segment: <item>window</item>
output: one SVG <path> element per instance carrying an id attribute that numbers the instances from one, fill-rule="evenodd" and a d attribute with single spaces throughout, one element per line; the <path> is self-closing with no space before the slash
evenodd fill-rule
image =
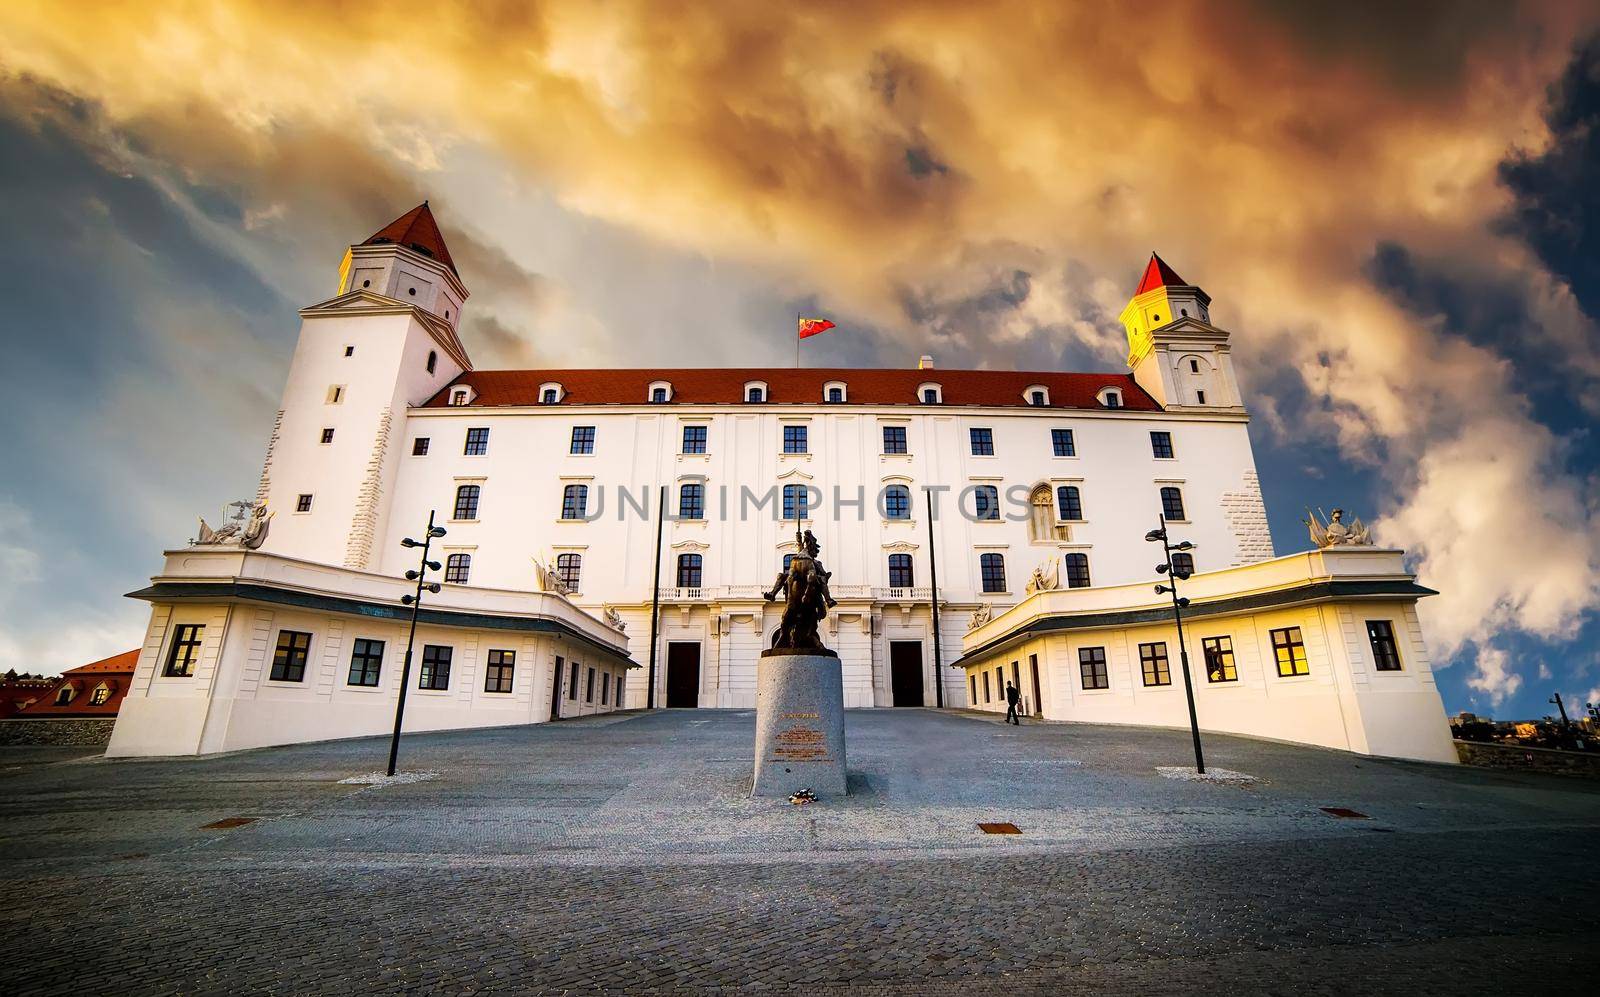
<path id="1" fill-rule="evenodd" d="M 1402 667 L 1391 623 L 1386 620 L 1368 620 L 1366 625 L 1377 671 L 1400 671 Z"/>
<path id="2" fill-rule="evenodd" d="M 558 396 L 557 388 L 546 388 L 542 390 L 541 399 L 541 403 L 547 405 L 557 404 Z"/>
<path id="3" fill-rule="evenodd" d="M 970 701 L 976 706 L 977 701 L 977 681 L 976 676 L 969 674 Z"/>
<path id="4" fill-rule="evenodd" d="M 111 686 L 101 682 L 92 692 L 88 705 L 95 706 L 103 705 L 108 702 L 112 692 Z"/>
<path id="5" fill-rule="evenodd" d="M 347 345 L 344 349 L 344 357 L 352 357 L 356 348 L 352 345 Z"/>
<path id="6" fill-rule="evenodd" d="M 806 486 L 798 484 L 786 484 L 783 488 L 782 510 L 784 519 L 790 521 L 809 518 L 809 493 Z"/>
<path id="7" fill-rule="evenodd" d="M 76 689 L 69 684 L 58 689 L 55 701 L 55 706 L 67 705 L 74 697 L 76 693 Z"/>
<path id="8" fill-rule="evenodd" d="M 1083 647 L 1079 651 L 1081 683 L 1084 690 L 1101 690 L 1109 688 L 1106 654 L 1104 647 Z"/>
<path id="9" fill-rule="evenodd" d="M 585 701 L 590 703 L 594 702 L 595 681 L 596 670 L 592 665 L 586 669 L 585 694 Z"/>
<path id="10" fill-rule="evenodd" d="M 833 386 L 829 386 L 826 392 L 826 401 L 829 403 L 842 403 L 845 399 L 843 387 Z"/>
<path id="11" fill-rule="evenodd" d="M 1198 388 L 1196 392 L 1197 400 L 1197 404 L 1203 405 L 1206 404 L 1206 399 L 1204 390 Z"/>
<path id="12" fill-rule="evenodd" d="M 570 592 L 580 592 L 580 585 L 582 561 L 581 554 L 568 552 L 556 556 L 556 574 L 560 584 Z"/>
<path id="13" fill-rule="evenodd" d="M 922 392 L 922 403 L 932 405 L 939 403 L 939 388 L 924 388 Z"/>
<path id="14" fill-rule="evenodd" d="M 1193 554 L 1182 552 L 1174 552 L 1171 556 L 1171 565 L 1173 574 L 1180 579 L 1190 577 L 1195 571 Z"/>
<path id="15" fill-rule="evenodd" d="M 481 487 L 475 484 L 464 484 L 457 487 L 453 519 L 460 520 L 476 520 L 478 516 L 478 509 Z"/>
<path id="16" fill-rule="evenodd" d="M 992 701 L 989 676 L 986 671 L 982 673 L 984 696 L 984 702 L 988 703 Z"/>
<path id="17" fill-rule="evenodd" d="M 975 518 L 979 520 L 1000 520 L 1000 511 L 997 486 L 989 485 L 980 485 L 974 487 L 974 504 Z"/>
<path id="18" fill-rule="evenodd" d="M 1053 455 L 1057 457 L 1076 457 L 1073 431 L 1069 429 L 1051 429 L 1051 436 Z"/>
<path id="19" fill-rule="evenodd" d="M 973 427 L 969 429 L 971 452 L 973 456 L 994 456 L 994 448 L 992 432 L 990 428 Z"/>
<path id="20" fill-rule="evenodd" d="M 595 441 L 595 426 L 575 426 L 572 428 L 569 454 L 593 454 Z"/>
<path id="21" fill-rule="evenodd" d="M 896 484 L 887 486 L 884 492 L 884 511 L 886 518 L 894 520 L 905 520 L 910 518 L 911 512 L 911 498 L 909 488 L 904 485 Z"/>
<path id="22" fill-rule="evenodd" d="M 1101 400 L 1103 405 L 1107 408 L 1118 408 L 1122 407 L 1122 397 L 1120 391 L 1113 389 L 1107 389 L 1102 394 Z"/>
<path id="23" fill-rule="evenodd" d="M 1029 404 L 1035 406 L 1043 406 L 1047 405 L 1046 394 L 1043 390 L 1032 390 L 1029 396 Z"/>
<path id="24" fill-rule="evenodd" d="M 782 560 L 782 572 L 786 574 L 789 572 L 793 560 L 796 555 L 792 553 L 785 554 Z"/>
<path id="25" fill-rule="evenodd" d="M 1269 631 L 1279 676 L 1288 677 L 1309 674 L 1309 667 L 1300 627 L 1291 627 Z"/>
<path id="26" fill-rule="evenodd" d="M 487 427 L 468 428 L 466 435 L 464 450 L 464 455 L 485 455 L 487 451 L 489 432 Z"/>
<path id="27" fill-rule="evenodd" d="M 807 425 L 783 425 L 783 453 L 798 454 L 808 453 Z"/>
<path id="28" fill-rule="evenodd" d="M 303 681 L 310 645 L 311 633 L 284 630 L 280 631 L 269 675 L 271 681 L 298 682 Z"/>
<path id="29" fill-rule="evenodd" d="M 489 693 L 511 693 L 513 689 L 515 651 L 492 649 L 488 653 L 484 692 Z"/>
<path id="30" fill-rule="evenodd" d="M 683 435 L 682 452 L 686 454 L 703 454 L 707 452 L 707 427 L 702 425 L 691 425 L 683 427 Z"/>
<path id="31" fill-rule="evenodd" d="M 423 650 L 418 689 L 439 691 L 448 689 L 453 650 L 450 646 L 425 645 Z"/>
<path id="32" fill-rule="evenodd" d="M 1160 495 L 1163 513 L 1166 520 L 1171 521 L 1184 521 L 1186 517 L 1181 491 L 1177 486 L 1165 486 L 1160 489 Z"/>
<path id="33" fill-rule="evenodd" d="M 609 672 L 601 674 L 601 686 L 600 699 L 601 705 L 607 705 L 610 687 L 610 681 L 611 677 Z"/>
<path id="34" fill-rule="evenodd" d="M 427 357 L 426 364 L 426 372 L 431 375 L 436 372 L 437 360 L 437 351 L 430 351 Z"/>
<path id="35" fill-rule="evenodd" d="M 373 687 L 378 686 L 385 644 L 383 641 L 364 638 L 354 639 L 347 684 L 352 686 Z"/>
<path id="36" fill-rule="evenodd" d="M 1002 667 L 997 666 L 995 669 L 995 685 L 996 695 L 1000 698 L 1001 702 L 1005 702 L 1004 692 L 1005 686 Z"/>
<path id="37" fill-rule="evenodd" d="M 1237 681 L 1237 675 L 1231 637 L 1211 637 L 1202 639 L 1202 646 L 1207 672 L 1208 681 L 1213 683 Z"/>
<path id="38" fill-rule="evenodd" d="M 1171 684 L 1170 666 L 1165 642 L 1140 643 L 1139 652 L 1144 686 L 1167 686 Z"/>
<path id="39" fill-rule="evenodd" d="M 1197 359 L 1191 358 L 1189 362 L 1190 369 L 1192 373 L 1199 373 L 1199 363 Z M 1184 313 L 1185 317 L 1187 314 L 1186 309 Z"/>
<path id="40" fill-rule="evenodd" d="M 669 389 L 664 386 L 656 386 L 651 389 L 650 400 L 653 403 L 664 403 L 668 401 Z"/>
<path id="41" fill-rule="evenodd" d="M 1070 485 L 1065 485 L 1057 487 L 1057 499 L 1058 513 L 1061 520 L 1074 522 L 1083 520 L 1083 516 L 1080 490 L 1078 486 Z"/>
<path id="42" fill-rule="evenodd" d="M 337 404 L 342 403 L 345 388 L 341 385 L 334 385 L 329 388 L 326 401 L 330 404 Z"/>
<path id="43" fill-rule="evenodd" d="M 321 430 L 320 443 L 325 444 L 332 444 L 334 437 L 334 428 L 324 428 Z"/>
<path id="44" fill-rule="evenodd" d="M 704 519 L 704 485 L 697 483 L 685 483 L 680 485 L 678 509 L 679 518 L 687 520 L 699 520 Z"/>
<path id="45" fill-rule="evenodd" d="M 679 554 L 677 565 L 677 587 L 682 588 L 697 588 L 702 586 L 702 555 L 695 553 Z"/>
<path id="46" fill-rule="evenodd" d="M 309 493 L 301 493 L 297 495 L 295 511 L 301 513 L 307 513 L 311 511 L 312 507 L 313 496 Z"/>
<path id="47" fill-rule="evenodd" d="M 906 426 L 883 426 L 883 454 L 908 454 Z"/>
<path id="48" fill-rule="evenodd" d="M 468 403 L 468 392 L 464 389 L 459 389 L 451 392 L 450 404 L 453 406 L 466 406 Z"/>
<path id="49" fill-rule="evenodd" d="M 746 397 L 748 402 L 753 403 L 761 403 L 764 399 L 764 392 L 762 387 L 758 386 L 748 386 Z"/>
<path id="50" fill-rule="evenodd" d="M 889 586 L 895 588 L 911 588 L 914 584 L 912 555 L 905 553 L 897 553 L 888 555 L 888 564 Z"/>
<path id="51" fill-rule="evenodd" d="M 985 553 L 980 556 L 980 567 L 982 591 L 986 593 L 1003 593 L 1007 590 L 1004 561 L 1003 555 L 996 553 Z"/>
<path id="52" fill-rule="evenodd" d="M 444 577 L 444 582 L 458 584 L 467 584 L 470 572 L 471 556 L 466 553 L 451 553 L 446 559 L 446 565 Z"/>
<path id="53" fill-rule="evenodd" d="M 579 673 L 580 665 L 574 661 L 570 666 L 569 690 L 567 698 L 576 701 L 578 694 Z"/>
<path id="54" fill-rule="evenodd" d="M 582 484 L 569 484 L 564 487 L 561 518 L 565 520 L 577 520 L 585 518 L 587 506 L 587 486 Z"/>
<path id="55" fill-rule="evenodd" d="M 1150 436 L 1153 454 L 1154 458 L 1173 458 L 1174 454 L 1171 433 L 1167 431 L 1151 431 Z"/>
<path id="56" fill-rule="evenodd" d="M 175 627 L 173 640 L 163 672 L 167 677 L 186 677 L 193 674 L 194 667 L 198 660 L 204 628 L 202 624 L 180 624 Z"/>
<path id="57" fill-rule="evenodd" d="M 1067 584 L 1069 588 L 1076 588 L 1089 587 L 1091 583 L 1088 558 L 1086 554 L 1074 552 L 1065 555 L 1065 563 L 1067 575 Z"/>
<path id="58" fill-rule="evenodd" d="M 625 695 L 626 673 L 619 673 L 616 678 L 615 689 L 615 704 L 620 709 L 625 707 Z"/>
<path id="59" fill-rule="evenodd" d="M 419 437 L 414 439 L 412 454 L 418 456 L 427 455 L 429 451 L 430 441 L 430 437 Z"/>

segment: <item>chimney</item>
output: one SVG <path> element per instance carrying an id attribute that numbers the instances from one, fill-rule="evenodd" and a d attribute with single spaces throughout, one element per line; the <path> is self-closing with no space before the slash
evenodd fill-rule
<path id="1" fill-rule="evenodd" d="M 930 355 L 925 354 L 919 358 L 918 367 L 919 370 L 930 370 L 935 368 L 934 358 Z"/>

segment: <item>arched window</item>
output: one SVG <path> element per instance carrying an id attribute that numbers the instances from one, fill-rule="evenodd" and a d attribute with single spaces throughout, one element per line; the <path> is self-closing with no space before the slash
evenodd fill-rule
<path id="1" fill-rule="evenodd" d="M 1067 577 L 1067 587 L 1072 588 L 1089 587 L 1091 583 L 1090 578 L 1088 557 L 1084 554 L 1074 552 L 1065 555 L 1065 562 Z"/>
<path id="2" fill-rule="evenodd" d="M 704 485 L 697 483 L 684 483 L 680 487 L 678 512 L 679 518 L 687 520 L 700 520 L 704 518 Z"/>
<path id="3" fill-rule="evenodd" d="M 648 400 L 652 403 L 665 403 L 671 400 L 673 392 L 671 382 L 659 381 L 650 383 L 648 391 Z"/>
<path id="4" fill-rule="evenodd" d="M 766 385 L 762 382 L 747 382 L 745 389 L 745 398 L 748 403 L 763 403 L 766 399 Z"/>
<path id="5" fill-rule="evenodd" d="M 677 566 L 677 588 L 698 588 L 702 586 L 702 555 L 695 553 L 686 553 L 678 555 Z"/>
<path id="6" fill-rule="evenodd" d="M 824 399 L 826 403 L 844 403 L 847 399 L 847 388 L 845 382 L 831 381 L 824 384 Z"/>
<path id="7" fill-rule="evenodd" d="M 471 556 L 465 553 L 452 553 L 446 559 L 446 564 L 444 580 L 448 583 L 461 584 L 467 584 L 470 572 Z"/>
<path id="8" fill-rule="evenodd" d="M 917 394 L 922 404 L 935 405 L 942 403 L 942 390 L 939 384 L 930 382 L 920 385 Z"/>
<path id="9" fill-rule="evenodd" d="M 1000 519 L 1000 511 L 999 498 L 997 486 L 991 485 L 979 485 L 974 487 L 974 511 L 976 520 L 983 520 L 996 521 Z"/>
<path id="10" fill-rule="evenodd" d="M 437 358 L 437 351 L 430 351 L 427 358 L 426 365 L 426 372 L 431 375 L 436 372 Z"/>
<path id="11" fill-rule="evenodd" d="M 481 490 L 480 486 L 475 484 L 464 484 L 457 487 L 453 519 L 459 520 L 474 520 L 478 518 L 478 509 Z"/>
<path id="12" fill-rule="evenodd" d="M 1160 489 L 1160 494 L 1163 514 L 1168 521 L 1182 521 L 1186 519 L 1184 505 L 1180 488 L 1173 486 L 1165 486 Z"/>
<path id="13" fill-rule="evenodd" d="M 1107 408 L 1121 408 L 1123 399 L 1120 389 L 1109 387 L 1101 389 L 1098 395 L 1098 399 L 1103 406 Z"/>
<path id="14" fill-rule="evenodd" d="M 1047 405 L 1045 392 L 1036 390 L 1030 393 L 1030 404 L 1034 406 L 1043 406 Z"/>
<path id="15" fill-rule="evenodd" d="M 1063 521 L 1074 522 L 1083 520 L 1083 516 L 1080 491 L 1077 485 L 1062 485 L 1057 488 L 1057 502 L 1059 518 Z"/>
<path id="16" fill-rule="evenodd" d="M 784 554 L 782 561 L 782 570 L 785 574 L 789 571 L 792 562 L 796 555 L 793 553 Z"/>
<path id="17" fill-rule="evenodd" d="M 809 494 L 806 486 L 798 484 L 786 484 L 783 488 L 782 511 L 784 520 L 792 521 L 798 518 L 803 520 L 809 518 Z"/>
<path id="18" fill-rule="evenodd" d="M 884 514 L 886 518 L 893 520 L 905 520 L 910 518 L 911 512 L 911 499 L 909 487 L 899 484 L 891 484 L 884 491 Z"/>
<path id="19" fill-rule="evenodd" d="M 985 553 L 980 556 L 980 567 L 982 586 L 982 591 L 986 593 L 1002 593 L 1007 590 L 1003 555 L 996 553 Z"/>
<path id="20" fill-rule="evenodd" d="M 466 389 L 457 389 L 452 392 L 451 397 L 450 404 L 454 406 L 464 406 L 468 404 L 468 393 Z"/>
<path id="21" fill-rule="evenodd" d="M 558 555 L 556 559 L 556 576 L 562 586 L 570 592 L 577 592 L 580 588 L 582 558 L 580 554 L 567 552 Z"/>
<path id="22" fill-rule="evenodd" d="M 827 393 L 827 402 L 832 403 L 841 403 L 844 399 L 844 393 L 842 388 L 838 387 L 829 387 Z"/>
<path id="23" fill-rule="evenodd" d="M 561 518 L 565 520 L 575 520 L 585 518 L 587 509 L 587 486 L 582 484 L 569 484 L 564 487 Z"/>
<path id="24" fill-rule="evenodd" d="M 889 586 L 893 588 L 911 588 L 914 584 L 912 555 L 905 553 L 897 553 L 888 555 L 888 564 Z"/>

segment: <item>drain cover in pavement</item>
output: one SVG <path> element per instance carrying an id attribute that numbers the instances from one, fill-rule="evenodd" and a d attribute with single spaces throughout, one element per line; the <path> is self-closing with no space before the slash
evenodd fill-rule
<path id="1" fill-rule="evenodd" d="M 1365 820 L 1373 819 L 1370 816 L 1346 807 L 1320 807 L 1321 811 L 1335 818 Z"/>
<path id="2" fill-rule="evenodd" d="M 258 818 L 253 817 L 236 816 L 226 818 L 204 825 L 200 829 L 231 829 L 239 827 L 255 822 Z"/>
<path id="3" fill-rule="evenodd" d="M 978 826 L 985 834 L 1021 834 L 1020 830 L 1015 824 L 1008 822 L 980 822 Z"/>

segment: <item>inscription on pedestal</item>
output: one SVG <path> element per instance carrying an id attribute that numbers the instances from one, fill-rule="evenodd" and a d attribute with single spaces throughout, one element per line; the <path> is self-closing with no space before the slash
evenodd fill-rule
<path id="1" fill-rule="evenodd" d="M 763 655 L 757 666 L 758 681 L 754 795 L 785 798 L 803 789 L 810 789 L 819 797 L 842 796 L 846 791 L 842 680 L 837 658 L 821 655 Z"/>

